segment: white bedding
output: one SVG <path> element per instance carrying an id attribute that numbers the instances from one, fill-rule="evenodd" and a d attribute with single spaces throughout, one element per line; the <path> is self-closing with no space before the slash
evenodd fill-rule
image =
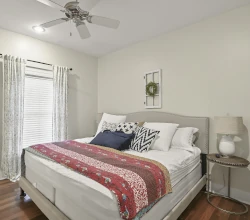
<path id="1" fill-rule="evenodd" d="M 188 172 L 190 173 L 200 162 L 200 149 L 194 146 L 194 152 L 189 152 L 184 150 L 176 149 L 171 149 L 167 152 L 160 151 L 156 150 L 151 150 L 145 153 L 141 153 L 134 151 L 127 150 L 126 153 L 147 158 L 157 161 L 163 164 L 168 170 L 170 174 L 170 178 L 171 180 L 172 186 L 176 185 Z M 98 183 L 92 180 L 69 169 L 68 169 L 61 165 L 36 156 L 28 152 L 26 152 L 25 158 L 26 166 L 34 164 L 34 160 L 46 166 L 60 174 L 85 185 L 95 190 L 100 192 L 111 199 L 115 196 L 105 187 Z M 94 138 L 85 138 L 81 139 L 75 140 L 82 143 L 88 143 Z"/>
<path id="2" fill-rule="evenodd" d="M 129 150 L 123 151 L 126 153 L 138 156 L 143 157 L 157 161 L 164 165 L 168 170 L 170 174 L 170 178 L 171 180 L 172 186 L 176 185 L 183 177 L 187 172 L 187 171 L 191 172 L 200 162 L 200 156 L 201 150 L 197 147 L 193 147 L 193 152 L 191 152 L 184 150 L 172 148 L 168 151 L 151 150 L 147 152 L 140 153 L 135 151 Z M 89 143 L 94 138 L 85 138 L 81 139 L 76 139 L 76 141 L 83 143 Z"/>
<path id="3" fill-rule="evenodd" d="M 28 152 L 25 153 L 26 173 L 26 177 L 36 188 L 69 217 L 74 220 L 86 219 L 90 220 L 103 219 L 120 219 L 120 217 L 115 196 L 106 188 L 100 184 L 61 165 L 36 156 Z M 176 149 L 171 149 L 167 152 L 152 150 L 144 153 L 140 153 L 133 151 L 125 151 L 127 153 L 155 160 L 166 166 L 169 171 L 173 189 L 173 193 L 166 196 L 161 201 L 169 201 L 168 209 L 161 210 L 164 206 L 165 202 L 160 202 L 142 219 L 152 219 L 147 217 L 153 213 L 160 217 L 160 212 L 163 211 L 162 215 L 172 209 L 186 192 L 191 189 L 193 185 L 201 178 L 200 151 L 196 146 L 193 153 L 184 150 Z M 94 138 L 85 138 L 83 139 L 77 139 L 78 142 L 88 143 Z M 189 173 L 194 173 L 192 178 L 193 182 L 188 178 Z M 178 194 L 181 198 L 173 196 Z M 179 192 L 174 192 L 177 188 Z M 189 187 L 183 187 L 187 185 Z M 179 190 L 181 186 L 182 190 Z"/>

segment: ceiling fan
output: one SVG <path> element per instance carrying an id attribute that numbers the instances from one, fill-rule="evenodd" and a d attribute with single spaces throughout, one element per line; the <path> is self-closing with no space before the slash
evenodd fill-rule
<path id="1" fill-rule="evenodd" d="M 86 22 L 110 28 L 117 29 L 120 23 L 118 20 L 116 20 L 99 16 L 93 15 L 90 14 L 89 11 L 81 9 L 79 6 L 79 2 L 76 0 L 77 1 L 68 2 L 64 7 L 52 0 L 37 0 L 37 1 L 53 8 L 59 9 L 61 12 L 65 13 L 66 17 L 57 19 L 40 25 L 40 27 L 47 28 L 49 28 L 56 25 L 70 21 L 72 21 L 75 25 L 78 31 L 81 38 L 84 39 L 88 38 L 91 36 L 88 29 L 86 25 Z M 92 0 L 91 4 L 89 5 L 88 3 L 89 8 L 93 7 L 93 3 L 95 3 L 99 1 L 97 0 Z M 89 0 L 84 0 L 88 1 L 89 4 Z"/>

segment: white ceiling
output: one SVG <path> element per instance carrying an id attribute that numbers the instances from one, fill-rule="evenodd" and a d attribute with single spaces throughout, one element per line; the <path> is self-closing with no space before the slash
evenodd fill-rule
<path id="1" fill-rule="evenodd" d="M 120 27 L 116 30 L 106 28 L 90 24 L 88 26 L 91 34 L 91 38 L 85 40 L 81 40 L 75 28 L 72 26 L 73 37 L 69 37 L 70 29 L 70 23 L 62 24 L 49 29 L 45 33 L 37 34 L 32 30 L 32 26 L 37 25 L 59 18 L 64 17 L 63 13 L 40 3 L 35 0 L 0 0 L 0 27 L 8 30 L 27 35 L 32 37 L 96 56 L 101 56 L 125 47 L 134 43 L 148 39 L 170 31 L 199 21 L 205 18 L 220 14 L 221 13 L 250 3 L 250 0 L 100 0 L 98 4 L 91 10 L 92 14 L 108 17 L 120 20 Z M 79 0 L 82 9 L 85 1 L 91 1 L 96 2 L 99 0 Z M 53 0 L 63 5 L 69 1 L 66 0 Z"/>

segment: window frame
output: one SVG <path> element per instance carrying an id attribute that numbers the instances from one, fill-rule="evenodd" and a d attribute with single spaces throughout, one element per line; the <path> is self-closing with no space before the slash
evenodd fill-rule
<path id="1" fill-rule="evenodd" d="M 28 62 L 26 66 L 25 75 L 25 80 L 27 79 L 26 77 L 30 78 L 34 78 L 44 80 L 52 81 L 52 104 L 51 121 L 52 125 L 51 132 L 51 141 L 53 141 L 53 111 L 54 97 L 53 92 L 54 88 L 53 81 L 53 67 L 47 65 L 34 63 Z M 31 144 L 24 145 L 26 143 L 24 138 L 25 120 L 25 92 L 24 95 L 24 107 L 23 112 L 24 110 L 23 127 L 23 139 L 22 144 L 23 144 L 23 148 L 30 147 L 26 145 L 30 145 Z M 24 87 L 24 91 L 26 88 L 26 84 Z M 38 144 L 37 142 L 36 144 Z"/>

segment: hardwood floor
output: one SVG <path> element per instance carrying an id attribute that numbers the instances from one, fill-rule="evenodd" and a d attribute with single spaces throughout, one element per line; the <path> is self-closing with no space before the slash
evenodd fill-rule
<path id="1" fill-rule="evenodd" d="M 0 181 L 0 220 L 48 220 L 34 203 L 27 195 L 23 198 L 20 197 L 20 189 L 18 185 L 18 183 L 13 183 L 7 180 L 4 180 Z"/>
<path id="2" fill-rule="evenodd" d="M 20 191 L 18 183 L 13 183 L 7 180 L 2 180 L 0 183 L 0 220 L 48 220 L 27 195 L 23 198 L 20 198 Z M 200 192 L 185 211 L 182 214 L 179 218 L 179 220 L 250 220 L 250 212 L 244 215 L 239 216 L 235 215 L 230 215 L 220 211 L 216 209 L 212 206 L 207 203 L 206 199 L 206 195 L 204 192 Z M 242 210 L 241 206 L 237 204 L 227 200 L 216 197 L 212 199 L 213 202 L 223 208 L 229 209 L 232 211 L 240 211 Z M 82 220 L 87 220 L 86 218 Z"/>
<path id="3" fill-rule="evenodd" d="M 243 215 L 230 215 L 215 208 L 208 203 L 206 199 L 206 193 L 202 191 L 195 198 L 188 207 L 182 214 L 179 218 L 178 220 L 250 220 L 250 211 L 247 213 Z M 212 197 L 211 199 L 212 203 L 224 209 L 235 212 L 244 211 L 244 209 L 241 205 L 219 197 Z M 250 210 L 250 206 L 248 206 L 249 211 Z"/>

